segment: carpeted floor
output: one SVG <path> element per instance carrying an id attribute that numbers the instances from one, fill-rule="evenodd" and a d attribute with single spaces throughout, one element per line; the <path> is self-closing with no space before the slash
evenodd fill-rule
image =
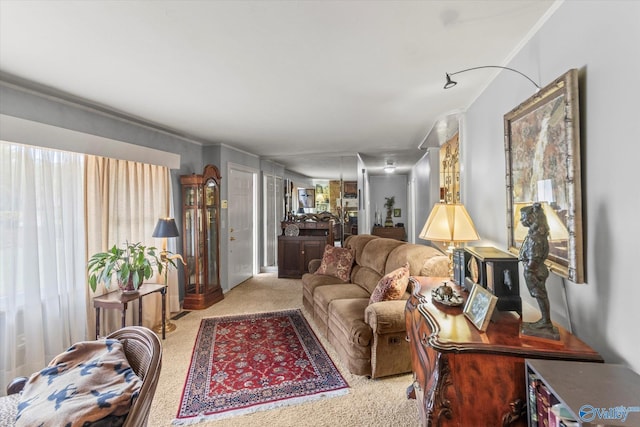
<path id="1" fill-rule="evenodd" d="M 416 402 L 405 398 L 405 390 L 413 382 L 410 374 L 374 380 L 364 377 L 351 375 L 341 363 L 331 345 L 318 334 L 316 329 L 316 334 L 351 388 L 349 394 L 277 409 L 264 411 L 223 420 L 200 423 L 195 426 L 257 426 L 287 427 L 302 426 L 326 427 L 375 426 L 418 426 Z M 243 283 L 226 294 L 224 300 L 205 310 L 191 312 L 173 321 L 177 326 L 177 330 L 169 334 L 163 344 L 163 365 L 160 379 L 151 410 L 149 426 L 170 426 L 176 414 L 196 335 L 202 318 L 207 317 L 262 312 L 300 308 L 314 329 L 315 325 L 303 308 L 301 282 L 293 279 L 277 279 L 275 273 L 263 273 Z"/>

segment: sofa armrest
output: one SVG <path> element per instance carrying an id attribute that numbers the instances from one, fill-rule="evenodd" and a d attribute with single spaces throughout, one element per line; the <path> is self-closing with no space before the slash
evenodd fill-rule
<path id="1" fill-rule="evenodd" d="M 372 329 L 374 334 L 380 335 L 385 334 L 402 332 L 406 331 L 405 312 L 406 300 L 400 300 L 386 301 L 369 304 L 365 310 L 365 321 Z"/>
<path id="2" fill-rule="evenodd" d="M 320 259 L 313 259 L 309 261 L 308 268 L 308 272 L 311 273 L 315 273 L 320 266 L 322 260 Z"/>

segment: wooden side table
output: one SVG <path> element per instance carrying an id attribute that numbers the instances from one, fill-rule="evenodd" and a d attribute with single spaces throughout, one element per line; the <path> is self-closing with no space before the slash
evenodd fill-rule
<path id="1" fill-rule="evenodd" d="M 100 334 L 100 308 L 121 310 L 121 321 L 122 327 L 126 327 L 126 312 L 129 302 L 138 300 L 138 325 L 142 327 L 142 308 L 143 310 L 142 298 L 147 295 L 157 292 L 162 293 L 162 339 L 165 339 L 166 327 L 166 286 L 159 284 L 147 284 L 140 285 L 137 292 L 129 294 L 122 293 L 120 290 L 112 292 L 93 298 L 93 305 L 96 311 L 96 339 L 98 339 Z"/>

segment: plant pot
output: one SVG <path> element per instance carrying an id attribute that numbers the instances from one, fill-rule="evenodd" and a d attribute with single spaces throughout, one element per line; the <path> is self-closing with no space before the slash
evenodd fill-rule
<path id="1" fill-rule="evenodd" d="M 132 272 L 129 276 L 129 277 L 127 282 L 119 281 L 118 282 L 119 289 L 120 289 L 122 293 L 127 294 L 131 294 L 136 293 L 138 292 L 137 288 L 134 287 L 133 277 L 133 273 Z M 144 271 L 138 271 L 139 277 L 143 276 Z"/>

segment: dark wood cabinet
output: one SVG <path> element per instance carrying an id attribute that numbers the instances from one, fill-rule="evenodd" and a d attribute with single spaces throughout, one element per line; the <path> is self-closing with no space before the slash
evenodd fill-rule
<path id="1" fill-rule="evenodd" d="M 374 226 L 372 230 L 372 235 L 374 235 L 385 238 L 389 238 L 404 241 L 406 241 L 406 233 L 404 227 L 384 227 Z"/>
<path id="2" fill-rule="evenodd" d="M 308 236 L 279 236 L 278 241 L 278 277 L 283 278 L 300 278 L 303 274 L 308 272 L 308 264 L 313 259 L 321 259 L 323 255 L 325 246 L 327 245 L 327 240 L 326 236 L 306 235 Z"/>
<path id="3" fill-rule="evenodd" d="M 219 188 L 221 177 L 217 168 L 212 165 L 207 165 L 202 175 L 195 174 L 181 176 L 183 203 L 183 238 L 185 266 L 185 295 L 183 305 L 185 310 L 203 309 L 208 307 L 224 298 L 219 277 L 219 225 L 220 195 Z"/>
<path id="4" fill-rule="evenodd" d="M 559 343 L 520 337 L 521 318 L 515 312 L 495 311 L 486 332 L 480 332 L 463 315 L 463 306 L 447 306 L 431 300 L 431 291 L 442 284 L 447 278 L 411 277 L 413 292 L 406 305 L 405 315 L 407 334 L 410 347 L 414 380 L 408 391 L 408 396 L 416 399 L 422 424 L 428 426 L 525 426 L 528 394 L 525 377 L 525 359 L 548 359 L 593 362 L 602 362 L 602 356 L 564 329 L 559 327 L 561 339 Z M 526 304 L 523 308 L 525 319 L 537 316 L 532 307 Z M 468 294 L 457 285 L 451 284 L 455 291 L 460 293 L 466 301 Z"/>

